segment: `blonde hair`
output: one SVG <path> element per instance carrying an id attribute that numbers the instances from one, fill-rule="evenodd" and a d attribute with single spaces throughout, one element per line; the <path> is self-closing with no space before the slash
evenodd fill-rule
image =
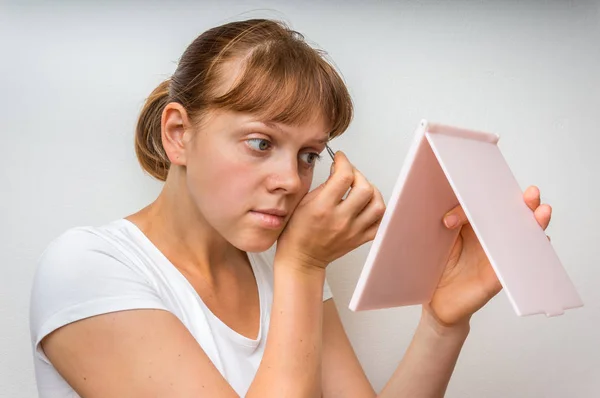
<path id="1" fill-rule="evenodd" d="M 282 22 L 262 19 L 253 19 L 225 24 L 208 30 L 195 39 L 185 50 L 172 77 L 161 83 L 148 97 L 138 119 L 135 138 L 136 155 L 143 169 L 158 180 L 165 181 L 170 165 L 162 144 L 161 135 L 161 118 L 164 107 L 170 102 L 180 103 L 187 111 L 193 121 L 212 109 L 223 109 L 258 114 L 266 120 L 288 124 L 298 124 L 311 120 L 316 116 L 323 117 L 327 124 L 330 138 L 341 135 L 352 121 L 353 107 L 349 93 L 340 75 L 324 58 L 325 53 L 308 45 L 301 34 L 292 30 Z M 234 85 L 225 93 L 218 92 L 225 73 L 224 64 L 241 59 L 244 66 Z"/>

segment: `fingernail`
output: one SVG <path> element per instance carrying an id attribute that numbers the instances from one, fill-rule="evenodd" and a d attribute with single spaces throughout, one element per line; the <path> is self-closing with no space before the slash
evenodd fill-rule
<path id="1" fill-rule="evenodd" d="M 331 176 L 334 172 L 334 165 L 332 162 L 330 169 L 330 174 Z"/>
<path id="2" fill-rule="evenodd" d="M 459 220 L 458 216 L 454 214 L 452 214 L 445 217 L 445 223 L 448 228 L 452 228 L 456 226 L 458 224 Z"/>

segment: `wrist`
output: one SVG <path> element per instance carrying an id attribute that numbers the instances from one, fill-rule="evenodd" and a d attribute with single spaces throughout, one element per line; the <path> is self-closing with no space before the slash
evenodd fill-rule
<path id="1" fill-rule="evenodd" d="M 322 261 L 298 251 L 290 252 L 291 251 L 281 250 L 280 250 L 279 246 L 275 254 L 275 263 L 281 263 L 296 269 L 298 271 L 312 274 L 313 273 L 319 274 L 324 273 L 328 263 Z"/>
<path id="2" fill-rule="evenodd" d="M 439 319 L 435 313 L 431 308 L 429 304 L 423 304 L 420 325 L 432 331 L 436 335 L 440 337 L 462 337 L 466 338 L 470 331 L 470 316 L 453 324 L 448 324 Z"/>
<path id="3" fill-rule="evenodd" d="M 326 264 L 324 264 L 308 257 L 299 255 L 288 255 L 280 252 L 276 252 L 274 263 L 274 269 L 279 269 L 277 270 L 285 269 L 300 276 L 304 276 L 310 278 L 324 279 L 326 272 Z"/>
<path id="4" fill-rule="evenodd" d="M 280 256 L 275 259 L 274 266 L 274 300 L 281 304 L 289 301 L 294 302 L 300 301 L 304 303 L 303 305 L 310 305 L 309 303 L 316 305 L 322 306 L 323 298 L 323 292 L 326 275 L 324 268 L 313 267 L 299 262 L 292 258 Z"/>

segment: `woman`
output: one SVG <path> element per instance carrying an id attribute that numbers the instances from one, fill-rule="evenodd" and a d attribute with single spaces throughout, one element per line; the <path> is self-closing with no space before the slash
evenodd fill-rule
<path id="1" fill-rule="evenodd" d="M 297 34 L 278 22 L 266 20 L 249 20 L 221 25 L 202 34 L 186 49 L 173 76 L 153 91 L 141 113 L 136 132 L 136 152 L 143 169 L 166 184 L 157 199 L 141 211 L 103 226 L 71 229 L 53 241 L 41 257 L 32 292 L 31 328 L 38 388 L 41 397 L 234 397 L 372 397 L 376 395 L 368 381 L 345 334 L 325 279 L 326 265 L 373 238 L 385 209 L 381 195 L 340 151 L 336 155 L 330 178 L 310 193 L 314 165 L 329 140 L 343 133 L 353 116 L 349 93 L 336 71 Z M 463 343 L 468 334 L 470 316 L 502 289 L 460 207 L 456 207 L 443 220 L 449 228 L 462 228 L 432 302 L 422 308 L 422 317 L 407 353 L 381 393 L 382 397 L 442 397 Z M 551 208 L 540 204 L 539 190 L 531 186 L 523 196 L 543 229 L 548 226 Z"/>

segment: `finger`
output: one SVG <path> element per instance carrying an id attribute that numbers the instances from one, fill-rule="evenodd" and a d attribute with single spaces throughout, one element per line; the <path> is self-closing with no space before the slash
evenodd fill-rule
<path id="1" fill-rule="evenodd" d="M 361 213 L 358 216 L 355 221 L 358 228 L 362 231 L 367 230 L 375 224 L 379 224 L 386 210 L 386 206 L 382 195 L 377 188 L 373 187 L 374 192 L 371 200 Z"/>
<path id="2" fill-rule="evenodd" d="M 539 189 L 535 186 L 531 185 L 533 186 L 530 186 L 525 190 L 523 195 L 525 202 L 530 209 L 534 211 L 540 206 L 540 193 Z"/>
<path id="3" fill-rule="evenodd" d="M 354 168 L 342 151 L 337 151 L 335 155 L 333 172 L 326 182 L 321 192 L 328 200 L 330 204 L 336 205 L 340 203 L 343 197 L 354 182 Z"/>
<path id="4" fill-rule="evenodd" d="M 467 217 L 463 210 L 462 206 L 458 205 L 445 214 L 443 221 L 447 228 L 454 229 L 459 227 L 469 222 Z"/>
<path id="5" fill-rule="evenodd" d="M 311 191 L 310 191 L 302 198 L 302 202 L 304 203 L 308 203 L 317 198 L 318 198 L 323 189 L 324 189 L 325 183 L 322 183 Z"/>
<path id="6" fill-rule="evenodd" d="M 340 206 L 344 213 L 353 217 L 359 214 L 371 201 L 373 197 L 375 189 L 369 181 L 364 176 L 361 172 L 354 168 L 354 181 L 346 198 Z"/>
<path id="7" fill-rule="evenodd" d="M 382 221 L 381 218 L 374 223 L 368 227 L 366 231 L 362 234 L 362 238 L 359 242 L 359 246 L 365 243 L 373 240 L 376 236 L 378 230 Z"/>
<path id="8" fill-rule="evenodd" d="M 535 218 L 540 226 L 545 230 L 548 226 L 551 219 L 552 209 L 550 205 L 546 204 L 541 204 L 534 212 L 534 214 Z"/>

